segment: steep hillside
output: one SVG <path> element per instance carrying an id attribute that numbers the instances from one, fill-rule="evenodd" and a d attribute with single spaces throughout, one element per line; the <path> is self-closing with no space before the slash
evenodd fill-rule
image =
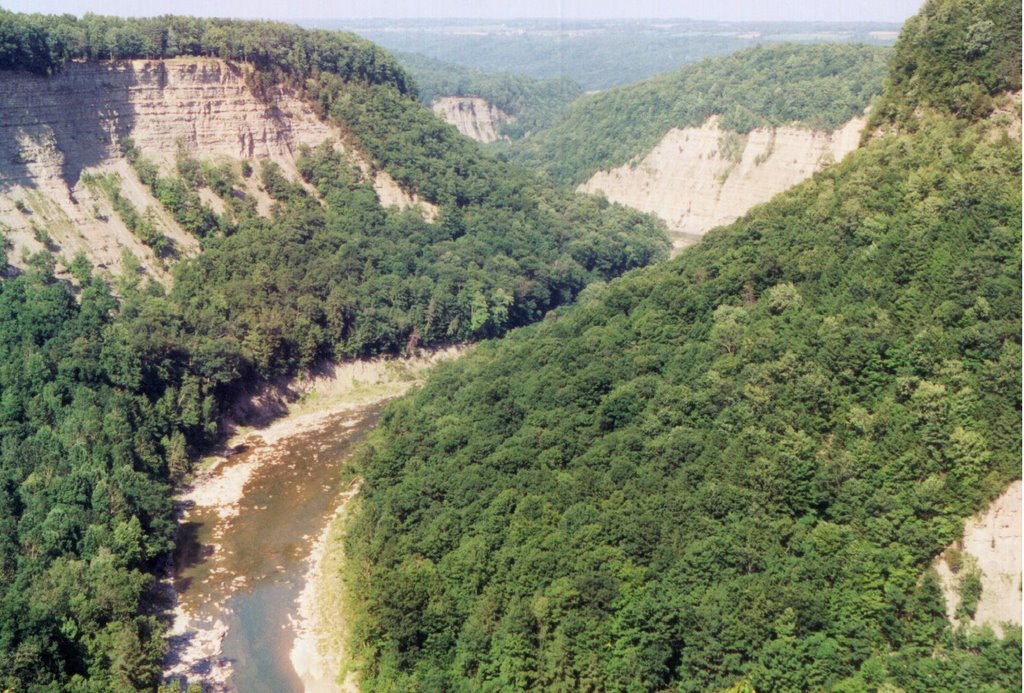
<path id="1" fill-rule="evenodd" d="M 154 278 L 167 282 L 174 259 L 196 255 L 199 239 L 182 229 L 141 181 L 124 156 L 120 142 L 129 137 L 141 153 L 166 172 L 171 172 L 181 152 L 240 168 L 242 163 L 276 162 L 290 180 L 300 180 L 294 163 L 302 145 L 315 146 L 329 139 L 339 143 L 346 133 L 322 121 L 296 89 L 279 86 L 269 87 L 259 98 L 252 89 L 252 67 L 214 59 L 189 57 L 155 61 L 132 60 L 109 63 L 74 63 L 50 78 L 23 72 L 4 75 L 0 88 L 0 221 L 7 226 L 11 261 L 23 268 L 28 257 L 49 244 L 64 257 L 63 266 L 80 250 L 98 267 L 120 274 L 123 250 L 131 252 Z M 88 179 L 108 174 L 117 175 L 123 196 L 142 213 L 151 213 L 156 231 L 170 239 L 170 246 L 160 255 L 129 230 L 107 196 Z M 385 172 L 373 171 L 374 187 L 382 204 L 416 205 Z M 251 179 L 239 178 L 247 183 L 235 192 L 254 199 L 265 216 L 273 200 Z M 351 147 L 349 158 L 369 172 L 365 159 Z M 227 201 L 206 199 L 220 213 Z M 39 230 L 46 230 L 49 239 L 41 239 Z"/>
<path id="2" fill-rule="evenodd" d="M 857 147 L 865 119 L 856 118 L 832 133 L 796 127 L 758 128 L 744 134 L 722 129 L 716 115 L 699 127 L 672 129 L 641 161 L 596 174 L 578 187 L 579 191 L 602 194 L 608 199 L 642 211 L 653 213 L 665 221 L 673 235 L 675 248 L 690 246 L 711 228 L 733 222 L 754 206 L 806 179 L 819 170 L 840 160 Z"/>
<path id="3" fill-rule="evenodd" d="M 959 7 L 938 3 L 927 3 L 919 14 L 909 20 L 896 47 L 890 71 L 888 89 L 872 117 L 871 128 L 885 124 L 914 127 L 916 110 L 924 106 L 966 118 L 986 116 L 993 110 L 995 96 L 1007 91 L 1021 91 L 1021 44 L 1019 27 L 1022 15 L 1021 6 L 990 0 L 966 0 Z"/>
<path id="4" fill-rule="evenodd" d="M 963 84 L 991 101 L 991 114 L 949 111 L 889 94 L 909 122 L 888 121 L 861 149 L 666 263 L 587 290 L 577 304 L 500 342 L 486 343 L 386 412 L 363 461 L 362 499 L 348 536 L 347 607 L 364 690 L 792 690 L 1017 691 L 1021 685 L 1021 630 L 949 626 L 940 578 L 930 568 L 937 555 L 962 534 L 965 520 L 1002 493 L 1021 473 L 1021 177 L 1020 108 L 984 70 L 1020 53 L 1019 6 L 1012 0 L 929 0 L 916 23 L 956 48 L 985 16 L 1016 35 L 980 63 L 956 49 L 936 52 Z M 906 50 L 908 70 L 924 58 Z M 1019 80 L 1019 60 L 1005 84 Z"/>
<path id="5" fill-rule="evenodd" d="M 976 625 L 986 625 L 992 627 L 996 634 L 1003 638 L 1003 623 L 1020 625 L 1022 610 L 1021 580 L 1022 570 L 1021 546 L 1022 542 L 1022 483 L 1017 479 L 984 510 L 966 521 L 963 536 L 946 549 L 935 563 L 935 569 L 940 578 L 946 602 L 947 617 L 955 624 L 963 618 Z"/>
<path id="6" fill-rule="evenodd" d="M 578 185 L 597 173 L 639 161 L 673 128 L 698 127 L 717 114 L 723 129 L 743 134 L 758 128 L 798 125 L 813 129 L 831 131 L 862 115 L 872 99 L 881 93 L 887 50 L 855 45 L 786 45 L 760 47 L 713 59 L 624 87 L 574 101 L 563 117 L 547 129 L 511 148 L 509 158 L 531 168 L 542 170 L 557 181 Z"/>
<path id="7" fill-rule="evenodd" d="M 218 441 L 221 416 L 235 396 L 274 376 L 289 376 L 321 362 L 496 336 L 571 300 L 587 285 L 665 256 L 665 229 L 645 215 L 550 187 L 484 153 L 418 104 L 408 75 L 385 53 L 357 37 L 269 23 L 166 17 L 151 19 L 26 15 L 0 11 L 0 130 L 2 215 L 18 228 L 14 240 L 40 252 L 11 258 L 0 248 L 0 556 L 0 691 L 154 690 L 159 681 L 164 629 L 150 589 L 175 540 L 171 488 L 192 471 L 192 461 Z M 127 252 L 115 281 L 76 247 L 107 265 L 121 245 L 150 263 L 147 278 Z"/>

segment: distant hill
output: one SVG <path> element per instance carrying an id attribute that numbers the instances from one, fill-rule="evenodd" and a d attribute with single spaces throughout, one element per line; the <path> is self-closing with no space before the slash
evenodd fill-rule
<path id="1" fill-rule="evenodd" d="M 962 535 L 964 521 L 1021 476 L 1021 266 L 1020 5 L 1016 0 L 929 0 L 900 38 L 888 86 L 860 149 L 671 260 L 586 290 L 577 304 L 441 369 L 421 390 L 386 410 L 365 454 L 360 505 L 347 537 L 351 665 L 360 671 L 362 690 L 1019 691 L 1021 686 L 1021 614 L 1007 613 L 1003 638 L 986 626 L 951 626 L 933 559 Z M 969 565 L 955 560 L 961 623 L 974 616 L 983 582 Z M 753 93 L 752 104 L 791 102 Z M 782 81 L 764 91 L 790 93 Z"/>
<path id="2" fill-rule="evenodd" d="M 869 43 L 891 46 L 900 25 L 883 23 L 733 22 L 686 20 L 589 20 L 527 19 L 499 21 L 455 19 L 451 20 L 388 20 L 310 21 L 306 25 L 351 30 L 391 50 L 421 54 L 442 61 L 487 71 L 511 73 L 541 79 L 570 78 L 587 90 L 599 90 L 633 83 L 710 57 L 726 55 L 755 45 L 785 42 L 816 43 Z"/>

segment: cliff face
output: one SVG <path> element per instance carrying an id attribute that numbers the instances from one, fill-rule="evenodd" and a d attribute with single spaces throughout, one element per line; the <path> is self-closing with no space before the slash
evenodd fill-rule
<path id="1" fill-rule="evenodd" d="M 274 88 L 261 101 L 247 85 L 243 68 L 216 59 L 189 59 L 72 64 L 52 78 L 10 72 L 0 74 L 0 220 L 7 228 L 9 263 L 21 265 L 23 254 L 43 249 L 38 228 L 48 231 L 51 248 L 66 260 L 82 249 L 97 266 L 119 273 L 123 248 L 132 252 L 150 275 L 165 282 L 169 276 L 169 267 L 126 228 L 105 198 L 82 183 L 82 173 L 115 173 L 122 179 L 121 192 L 141 213 L 149 208 L 157 228 L 172 240 L 179 255 L 196 253 L 199 243 L 175 224 L 136 177 L 121 154 L 119 140 L 130 136 L 145 156 L 169 170 L 180 148 L 200 159 L 272 160 L 281 165 L 288 177 L 297 178 L 293 159 L 300 145 L 344 140 L 344 132 L 320 120 L 308 105 L 287 89 Z M 374 181 L 382 202 L 404 206 L 418 203 L 385 174 L 372 171 L 367 160 L 349 146 L 349 154 Z M 252 177 L 241 193 L 255 196 L 261 210 L 269 209 L 269 202 Z"/>
<path id="2" fill-rule="evenodd" d="M 1022 484 L 1019 480 L 1014 482 L 984 511 L 966 521 L 963 538 L 948 550 L 934 563 L 941 580 L 946 599 L 947 615 L 952 623 L 957 624 L 956 610 L 961 601 L 960 584 L 964 572 L 973 568 L 980 570 L 982 588 L 977 607 L 971 622 L 976 625 L 991 625 L 997 634 L 1002 634 L 1001 622 L 1020 624 L 1022 609 L 1021 581 L 1022 577 L 1022 523 L 1021 519 L 1022 497 Z M 954 553 L 958 556 L 956 561 L 951 560 Z M 957 567 L 957 572 L 952 571 L 951 564 Z"/>
<path id="3" fill-rule="evenodd" d="M 460 133 L 483 143 L 489 143 L 504 138 L 499 135 L 500 127 L 512 119 L 500 109 L 479 97 L 441 97 L 432 103 L 432 111 L 457 128 Z"/>
<path id="4" fill-rule="evenodd" d="M 597 173 L 577 189 L 586 192 L 603 192 L 610 200 L 655 214 L 665 220 L 673 234 L 677 249 L 690 245 L 711 228 L 732 222 L 753 207 L 807 178 L 827 164 L 837 161 L 857 147 L 864 120 L 856 119 L 832 133 L 793 127 L 754 130 L 745 135 L 723 130 L 714 116 L 699 128 L 672 129 L 640 163 Z"/>

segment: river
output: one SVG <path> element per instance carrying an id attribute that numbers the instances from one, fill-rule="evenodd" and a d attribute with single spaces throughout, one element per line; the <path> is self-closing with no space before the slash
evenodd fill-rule
<path id="1" fill-rule="evenodd" d="M 217 503 L 196 503 L 185 510 L 180 524 L 173 582 L 179 611 L 185 620 L 172 640 L 172 664 L 179 664 L 171 673 L 202 681 L 207 690 L 284 693 L 304 690 L 288 656 L 295 637 L 296 600 L 304 585 L 312 544 L 330 521 L 343 491 L 341 477 L 344 463 L 377 422 L 382 402 L 362 408 L 334 414 L 319 421 L 315 427 L 281 437 L 269 445 L 256 434 L 241 444 L 244 449 L 230 456 L 204 482 L 218 490 Z"/>
<path id="2" fill-rule="evenodd" d="M 285 693 L 305 690 L 292 662 L 293 653 L 301 663 L 307 690 L 334 691 L 330 674 L 340 667 L 339 652 L 319 653 L 316 646 L 321 632 L 337 634 L 344 624 L 337 604 L 320 607 L 317 589 L 304 583 L 324 565 L 310 560 L 314 546 L 326 547 L 327 529 L 346 498 L 353 496 L 356 486 L 342 487 L 344 466 L 376 423 L 386 402 L 421 382 L 431 368 L 466 352 L 467 346 L 451 346 L 400 359 L 382 358 L 324 365 L 316 375 L 286 383 L 287 403 L 263 392 L 253 395 L 258 411 L 270 411 L 262 428 L 245 430 L 226 442 L 227 455 L 219 457 L 179 493 L 179 530 L 172 574 L 160 584 L 174 622 L 168 625 L 168 651 L 162 672 L 165 682 L 200 683 L 206 692 Z"/>

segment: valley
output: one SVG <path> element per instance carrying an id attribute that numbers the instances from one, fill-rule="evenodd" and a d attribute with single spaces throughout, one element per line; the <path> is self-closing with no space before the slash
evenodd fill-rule
<path id="1" fill-rule="evenodd" d="M 237 432 L 222 445 L 226 455 L 207 460 L 206 466 L 175 499 L 179 510 L 177 546 L 166 588 L 174 593 L 174 620 L 168 631 L 170 647 L 162 673 L 163 679 L 203 683 L 204 690 L 291 691 L 311 690 L 307 680 L 338 661 L 317 644 L 323 635 L 315 625 L 320 606 L 311 581 L 324 557 L 327 526 L 357 487 L 358 480 L 342 481 L 346 463 L 379 418 L 384 403 L 420 383 L 430 368 L 465 351 L 459 347 L 407 359 L 364 361 L 322 367 L 323 374 L 251 396 L 235 407 L 245 418 L 235 425 Z M 320 688 L 331 689 L 334 676 L 321 674 Z"/>
<path id="2" fill-rule="evenodd" d="M 630 84 L 712 57 L 722 56 L 758 45 L 789 43 L 861 43 L 891 47 L 898 33 L 898 25 L 887 22 L 789 22 L 721 21 L 679 18 L 669 19 L 586 20 L 522 18 L 505 20 L 467 19 L 437 20 L 425 19 L 307 20 L 301 23 L 312 28 L 335 28 L 351 31 L 393 51 L 410 52 L 470 69 L 518 74 L 535 79 L 569 78 L 589 92 Z"/>
<path id="3" fill-rule="evenodd" d="M 152 690 L 161 687 L 167 620 L 153 589 L 178 541 L 174 492 L 229 432 L 239 395 L 320 366 L 498 336 L 571 300 L 587 285 L 665 256 L 665 230 L 654 220 L 621 207 L 604 208 L 487 156 L 416 102 L 408 75 L 386 53 L 350 34 L 306 31 L 280 23 L 218 21 L 169 16 L 152 19 L 27 15 L 0 10 L 0 33 L 13 49 L 0 52 L 3 140 L 4 279 L 0 282 L 0 388 L 5 408 L 0 459 L 0 572 L 6 580 L 0 606 L 0 689 Z M 222 591 L 204 629 L 178 632 L 205 657 L 218 658 L 220 634 L 236 657 L 246 656 L 246 623 L 227 632 Z M 309 541 L 283 537 L 280 565 L 288 564 L 288 583 L 260 583 L 274 594 L 272 620 L 295 611 Z M 298 476 L 310 491 L 326 491 L 313 514 L 293 527 L 311 539 L 322 530 L 336 499 L 315 475 Z M 294 684 L 286 652 L 274 644 L 278 675 Z M 309 470 L 332 476 L 341 460 L 334 456 Z M 282 415 L 288 408 L 270 401 L 264 415 Z M 238 493 L 246 476 L 228 463 Z"/>
<path id="4" fill-rule="evenodd" d="M 83 693 L 622 690 L 701 693 L 1021 690 L 1021 9 L 1013 0 L 929 0 L 903 24 L 700 20 L 476 19 L 355 20 L 344 25 L 403 52 L 393 53 L 327 19 L 307 22 L 23 13 L 0 9 L 0 691 Z"/>

